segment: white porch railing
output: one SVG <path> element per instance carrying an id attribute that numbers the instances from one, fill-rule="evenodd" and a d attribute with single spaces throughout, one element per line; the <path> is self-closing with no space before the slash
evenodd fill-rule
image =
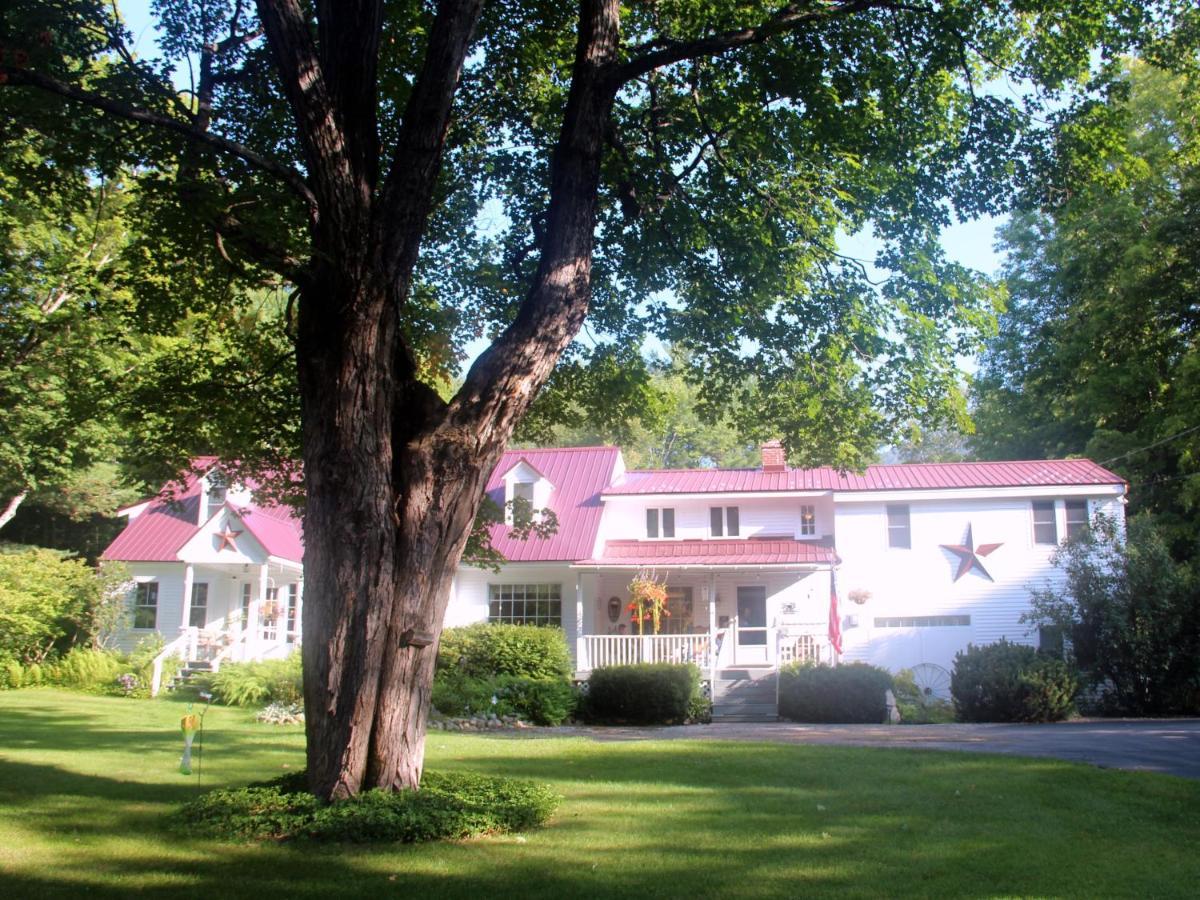
<path id="1" fill-rule="evenodd" d="M 587 671 L 604 666 L 659 662 L 680 663 L 693 663 L 704 669 L 710 668 L 710 640 L 707 634 L 686 635 L 584 635 L 577 640 L 577 668 L 581 671 Z"/>

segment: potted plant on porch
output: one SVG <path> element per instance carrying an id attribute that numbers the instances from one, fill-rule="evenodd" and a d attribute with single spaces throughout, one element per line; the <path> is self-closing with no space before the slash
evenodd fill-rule
<path id="1" fill-rule="evenodd" d="M 650 634 L 657 634 L 661 627 L 662 619 L 671 615 L 667 605 L 668 592 L 665 583 L 658 581 L 652 573 L 639 572 L 628 586 L 630 601 L 627 608 L 639 634 L 645 635 L 647 622 L 651 627 Z"/>

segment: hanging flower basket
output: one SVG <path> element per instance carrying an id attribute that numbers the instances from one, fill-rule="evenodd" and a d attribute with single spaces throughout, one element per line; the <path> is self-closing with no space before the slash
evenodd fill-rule
<path id="1" fill-rule="evenodd" d="M 662 618 L 670 616 L 667 604 L 668 593 L 665 583 L 657 580 L 652 573 L 639 573 L 630 583 L 628 587 L 631 600 L 627 607 L 634 625 L 640 634 L 646 634 L 649 623 L 649 633 L 654 634 L 660 633 Z"/>

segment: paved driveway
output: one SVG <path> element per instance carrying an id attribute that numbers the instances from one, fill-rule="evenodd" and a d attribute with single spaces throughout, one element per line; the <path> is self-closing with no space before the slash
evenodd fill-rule
<path id="1" fill-rule="evenodd" d="M 789 723 L 724 723 L 708 725 L 648 728 L 587 728 L 537 729 L 548 734 L 575 734 L 603 741 L 663 739 L 707 739 L 765 741 L 786 743 L 894 747 L 970 751 L 1051 757 L 1105 767 L 1157 772 L 1200 779 L 1200 719 L 1124 720 L 1104 719 L 1040 725 L 976 724 L 887 726 L 853 725 L 809 725 Z"/>

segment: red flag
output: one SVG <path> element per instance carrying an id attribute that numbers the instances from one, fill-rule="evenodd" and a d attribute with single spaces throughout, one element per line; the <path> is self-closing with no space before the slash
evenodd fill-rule
<path id="1" fill-rule="evenodd" d="M 828 639 L 837 655 L 842 654 L 842 635 L 838 602 L 835 574 L 831 568 L 831 589 L 828 622 Z"/>

